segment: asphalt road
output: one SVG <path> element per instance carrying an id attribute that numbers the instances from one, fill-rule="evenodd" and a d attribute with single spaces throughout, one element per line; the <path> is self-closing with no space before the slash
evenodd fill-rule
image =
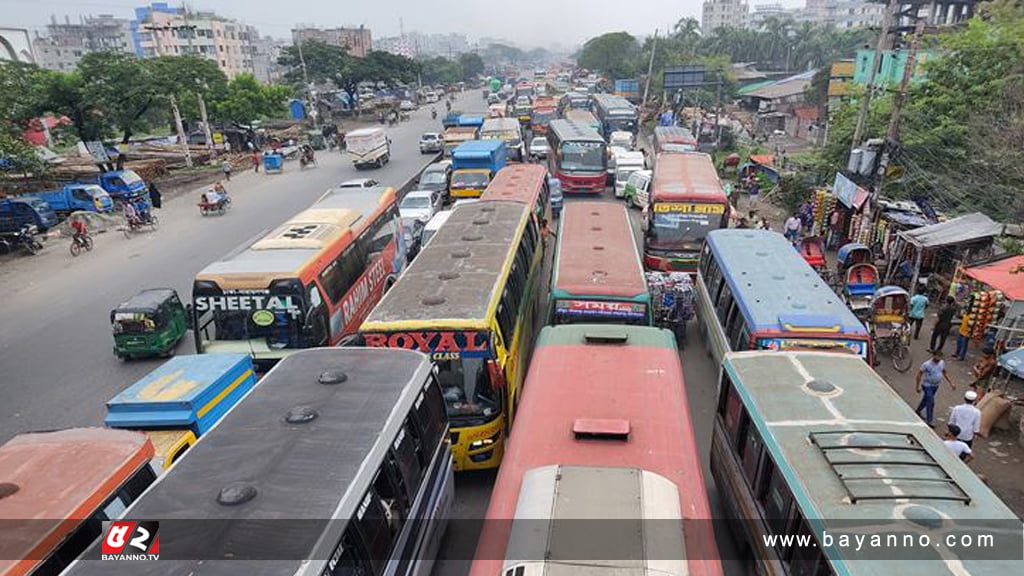
<path id="1" fill-rule="evenodd" d="M 416 173 L 430 159 L 417 150 L 420 133 L 440 130 L 440 120 L 431 120 L 428 106 L 412 113 L 411 119 L 387 130 L 393 142 L 391 162 L 382 169 L 357 171 L 346 157 L 337 153 L 319 152 L 318 167 L 300 171 L 297 161 L 287 161 L 284 174 L 238 173 L 227 186 L 234 200 L 230 212 L 220 217 L 201 217 L 196 206 L 201 190 L 167 200 L 159 211 L 160 229 L 154 232 L 145 231 L 128 239 L 116 231 L 95 235 L 95 250 L 73 259 L 66 240 L 51 240 L 38 256 L 5 257 L 0 264 L 0 350 L 0 444 L 19 432 L 101 424 L 105 413 L 105 402 L 160 364 L 160 360 L 122 362 L 113 357 L 109 311 L 120 302 L 145 288 L 172 287 L 187 301 L 194 276 L 204 266 L 312 204 L 327 187 L 350 178 L 371 177 L 396 188 Z M 486 108 L 478 91 L 463 93 L 456 105 L 464 110 L 481 112 Z M 195 353 L 191 335 L 179 344 L 178 353 Z"/>

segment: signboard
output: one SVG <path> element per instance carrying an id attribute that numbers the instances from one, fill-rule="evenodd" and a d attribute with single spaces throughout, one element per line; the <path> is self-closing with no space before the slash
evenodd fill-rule
<path id="1" fill-rule="evenodd" d="M 195 310 L 199 313 L 222 311 L 248 311 L 253 313 L 253 322 L 260 326 L 269 325 L 275 313 L 284 312 L 296 319 L 302 319 L 302 308 L 292 295 L 272 295 L 267 291 L 227 292 L 223 294 L 215 295 L 198 295 L 194 297 Z"/>
<path id="2" fill-rule="evenodd" d="M 110 163 L 111 160 L 102 142 L 95 141 L 85 142 L 85 147 L 96 163 Z"/>
<path id="3" fill-rule="evenodd" d="M 669 91 L 678 90 L 690 90 L 702 87 L 705 83 L 705 65 L 686 65 L 675 67 L 666 67 L 664 71 L 663 85 L 665 90 Z"/>
<path id="4" fill-rule="evenodd" d="M 378 333 L 365 333 L 364 338 L 366 347 L 399 348 L 421 351 L 430 355 L 433 360 L 458 360 L 462 358 L 489 358 L 489 341 L 486 333 L 474 331 L 408 331 L 406 332 Z"/>
<path id="5" fill-rule="evenodd" d="M 858 340 L 807 339 L 796 339 L 775 338 L 771 339 L 759 339 L 757 349 L 777 351 L 824 350 L 846 352 L 863 357 L 867 357 L 867 342 Z"/>
<path id="6" fill-rule="evenodd" d="M 640 303 L 599 301 L 571 300 L 558 300 L 555 305 L 556 315 L 595 318 L 643 319 L 646 314 L 646 306 Z"/>
<path id="7" fill-rule="evenodd" d="M 671 213 L 694 214 L 716 214 L 720 215 L 725 214 L 726 209 L 725 205 L 721 204 L 689 203 L 658 203 L 654 205 L 654 213 Z"/>
<path id="8" fill-rule="evenodd" d="M 215 145 L 222 145 L 224 142 L 224 136 L 222 132 L 212 132 L 212 139 Z"/>
<path id="9" fill-rule="evenodd" d="M 854 199 L 858 188 L 855 183 L 841 173 L 837 172 L 833 186 L 833 193 L 843 204 L 849 208 L 854 208 Z"/>

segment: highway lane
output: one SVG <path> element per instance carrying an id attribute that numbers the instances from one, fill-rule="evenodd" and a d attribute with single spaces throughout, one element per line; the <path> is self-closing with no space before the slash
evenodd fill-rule
<path id="1" fill-rule="evenodd" d="M 297 161 L 288 162 L 282 175 L 238 173 L 227 186 L 233 198 L 233 207 L 224 217 L 201 217 L 196 206 L 201 190 L 167 200 L 159 211 L 160 229 L 154 232 L 145 231 L 126 240 L 118 231 L 96 235 L 96 249 L 77 258 L 70 257 L 67 240 L 51 241 L 39 256 L 3 259 L 0 270 L 0 368 L 0 444 L 21 431 L 101 424 L 105 411 L 104 403 L 161 362 L 157 360 L 123 363 L 113 356 L 108 312 L 120 302 L 146 287 L 172 287 L 187 301 L 194 275 L 207 264 L 307 207 L 329 186 L 350 178 L 371 177 L 389 185 L 400 186 L 430 159 L 418 151 L 419 134 L 440 129 L 440 120 L 430 119 L 430 105 L 412 113 L 412 119 L 387 129 L 392 140 L 392 160 L 384 169 L 357 171 L 346 157 L 337 153 L 319 152 L 318 167 L 300 171 Z M 461 94 L 455 106 L 467 111 L 481 112 L 486 108 L 478 92 Z M 195 353 L 190 335 L 178 346 L 178 353 Z M 439 105 L 439 117 L 445 106 Z"/>

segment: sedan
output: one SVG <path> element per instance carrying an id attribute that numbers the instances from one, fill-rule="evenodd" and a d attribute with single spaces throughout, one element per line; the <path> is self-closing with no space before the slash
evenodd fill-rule
<path id="1" fill-rule="evenodd" d="M 530 141 L 529 152 L 531 157 L 537 159 L 546 159 L 549 149 L 547 139 L 543 137 L 535 137 Z"/>
<path id="2" fill-rule="evenodd" d="M 441 191 L 443 192 L 447 190 L 451 171 L 451 163 L 438 163 L 432 164 L 426 167 L 420 176 L 418 184 L 418 189 L 422 190 Z"/>
<path id="3" fill-rule="evenodd" d="M 421 153 L 437 153 L 443 150 L 444 141 L 441 135 L 435 132 L 429 132 L 422 134 L 419 143 L 419 148 Z"/>
<path id="4" fill-rule="evenodd" d="M 358 179 L 354 179 L 345 181 L 337 185 L 336 188 L 367 188 L 379 186 L 379 184 L 376 180 L 368 178 L 362 178 Z"/>
<path id="5" fill-rule="evenodd" d="M 442 208 L 443 196 L 440 191 L 420 190 L 416 190 L 408 193 L 399 205 L 400 216 L 403 223 L 410 223 L 417 220 L 424 223 L 428 221 Z"/>

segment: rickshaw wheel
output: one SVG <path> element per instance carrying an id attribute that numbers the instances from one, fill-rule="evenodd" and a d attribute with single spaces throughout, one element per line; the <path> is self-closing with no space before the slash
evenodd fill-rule
<path id="1" fill-rule="evenodd" d="M 898 372 L 905 373 L 911 368 L 912 364 L 911 353 L 908 346 L 901 342 L 895 345 L 892 350 L 892 362 L 893 366 Z"/>

